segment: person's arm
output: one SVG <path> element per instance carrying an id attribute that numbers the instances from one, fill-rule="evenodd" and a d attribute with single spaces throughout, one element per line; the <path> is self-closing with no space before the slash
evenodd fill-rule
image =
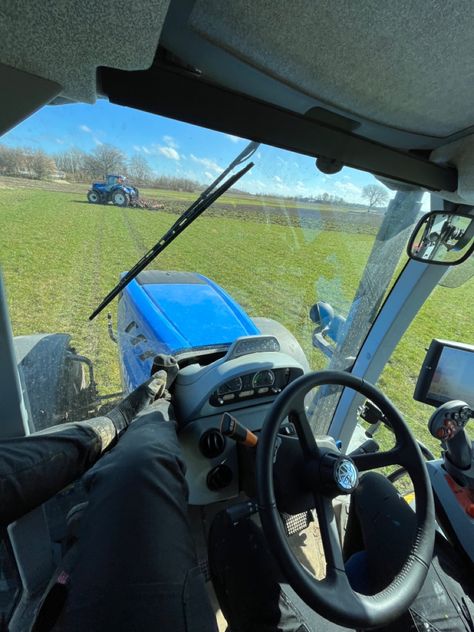
<path id="1" fill-rule="evenodd" d="M 105 416 L 79 422 L 62 424 L 28 436 L 0 441 L 0 526 L 7 525 L 50 498 L 59 491 L 78 478 L 95 463 L 105 450 L 112 446 L 116 439 L 126 428 L 135 416 L 156 398 L 162 396 L 166 386 L 166 372 L 160 371 L 150 380 L 139 387 Z"/>

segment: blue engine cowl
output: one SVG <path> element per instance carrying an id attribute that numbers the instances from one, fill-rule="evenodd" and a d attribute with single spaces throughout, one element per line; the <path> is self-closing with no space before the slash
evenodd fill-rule
<path id="1" fill-rule="evenodd" d="M 158 354 L 178 355 L 187 351 L 211 349 L 226 349 L 237 337 L 260 334 L 259 330 L 240 306 L 221 288 L 209 279 L 197 273 L 158 271 L 144 271 L 125 288 L 119 301 L 118 324 L 118 340 L 124 389 L 128 392 L 140 384 L 150 376 L 154 356 Z"/>

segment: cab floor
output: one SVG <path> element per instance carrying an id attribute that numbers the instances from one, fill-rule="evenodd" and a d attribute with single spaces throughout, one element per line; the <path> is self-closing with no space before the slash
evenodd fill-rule
<path id="1" fill-rule="evenodd" d="M 320 533 L 318 522 L 313 522 L 304 530 L 296 534 L 292 535 L 289 539 L 292 550 L 299 561 L 319 579 L 323 578 L 325 574 L 325 560 Z M 219 632 L 226 632 L 227 628 L 227 622 L 220 609 L 211 582 L 207 583 L 210 600 L 215 612 L 218 625 Z"/>

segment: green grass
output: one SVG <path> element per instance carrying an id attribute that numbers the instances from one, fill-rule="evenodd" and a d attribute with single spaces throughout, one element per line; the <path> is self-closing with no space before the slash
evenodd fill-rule
<path id="1" fill-rule="evenodd" d="M 0 199 L 0 263 L 5 279 L 15 335 L 42 332 L 71 332 L 76 349 L 93 360 L 101 393 L 113 392 L 120 387 L 117 348 L 108 338 L 105 313 L 91 323 L 87 317 L 116 282 L 121 271 L 128 270 L 175 220 L 170 213 L 87 205 L 78 194 L 28 188 L 3 190 Z M 255 215 L 228 216 L 219 213 L 199 218 L 156 262 L 156 268 L 196 271 L 212 278 L 238 300 L 251 316 L 268 316 L 281 322 L 297 336 L 314 368 L 323 368 L 326 359 L 311 344 L 312 325 L 308 317 L 308 309 L 317 299 L 328 300 L 339 310 L 350 304 L 373 243 L 374 231 L 347 234 L 335 225 L 302 229 L 292 222 L 288 225 L 275 223 L 269 214 L 255 221 Z M 465 286 L 454 290 L 438 288 L 426 304 L 400 344 L 380 380 L 380 385 L 407 416 L 419 436 L 430 444 L 426 423 L 431 409 L 412 401 L 413 388 L 427 347 L 434 336 L 470 342 L 474 339 L 474 322 L 469 307 L 474 296 L 474 279 Z M 185 207 L 185 194 L 174 192 L 174 201 Z M 116 301 L 111 307 L 115 323 Z"/>

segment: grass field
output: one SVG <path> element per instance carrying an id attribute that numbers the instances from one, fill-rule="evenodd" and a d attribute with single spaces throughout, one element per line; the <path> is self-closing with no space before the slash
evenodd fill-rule
<path id="1" fill-rule="evenodd" d="M 87 317 L 117 281 L 119 273 L 128 269 L 174 221 L 172 214 L 183 208 L 188 198 L 186 194 L 169 192 L 168 213 L 88 205 L 80 185 L 68 192 L 32 186 L 18 187 L 6 183 L 0 192 L 0 263 L 5 279 L 15 335 L 42 332 L 69 332 L 79 352 L 93 359 L 102 394 L 120 388 L 117 349 L 107 336 L 106 313 L 90 324 Z M 326 359 L 311 346 L 312 325 L 308 316 L 309 307 L 317 300 L 327 300 L 340 310 L 350 304 L 371 249 L 379 219 L 368 214 L 358 231 L 347 210 L 309 209 L 265 198 L 263 207 L 256 206 L 254 198 L 229 196 L 220 208 L 202 217 L 157 260 L 156 268 L 197 271 L 212 278 L 238 300 L 251 316 L 268 316 L 281 322 L 297 336 L 314 368 L 323 368 Z M 464 287 L 456 289 L 437 288 L 401 342 L 380 380 L 380 385 L 406 415 L 418 435 L 434 447 L 425 429 L 431 409 L 413 401 L 412 393 L 426 348 L 434 336 L 469 342 L 474 341 L 474 323 L 469 306 L 474 298 L 473 279 Z M 111 310 L 115 318 L 115 303 Z"/>

